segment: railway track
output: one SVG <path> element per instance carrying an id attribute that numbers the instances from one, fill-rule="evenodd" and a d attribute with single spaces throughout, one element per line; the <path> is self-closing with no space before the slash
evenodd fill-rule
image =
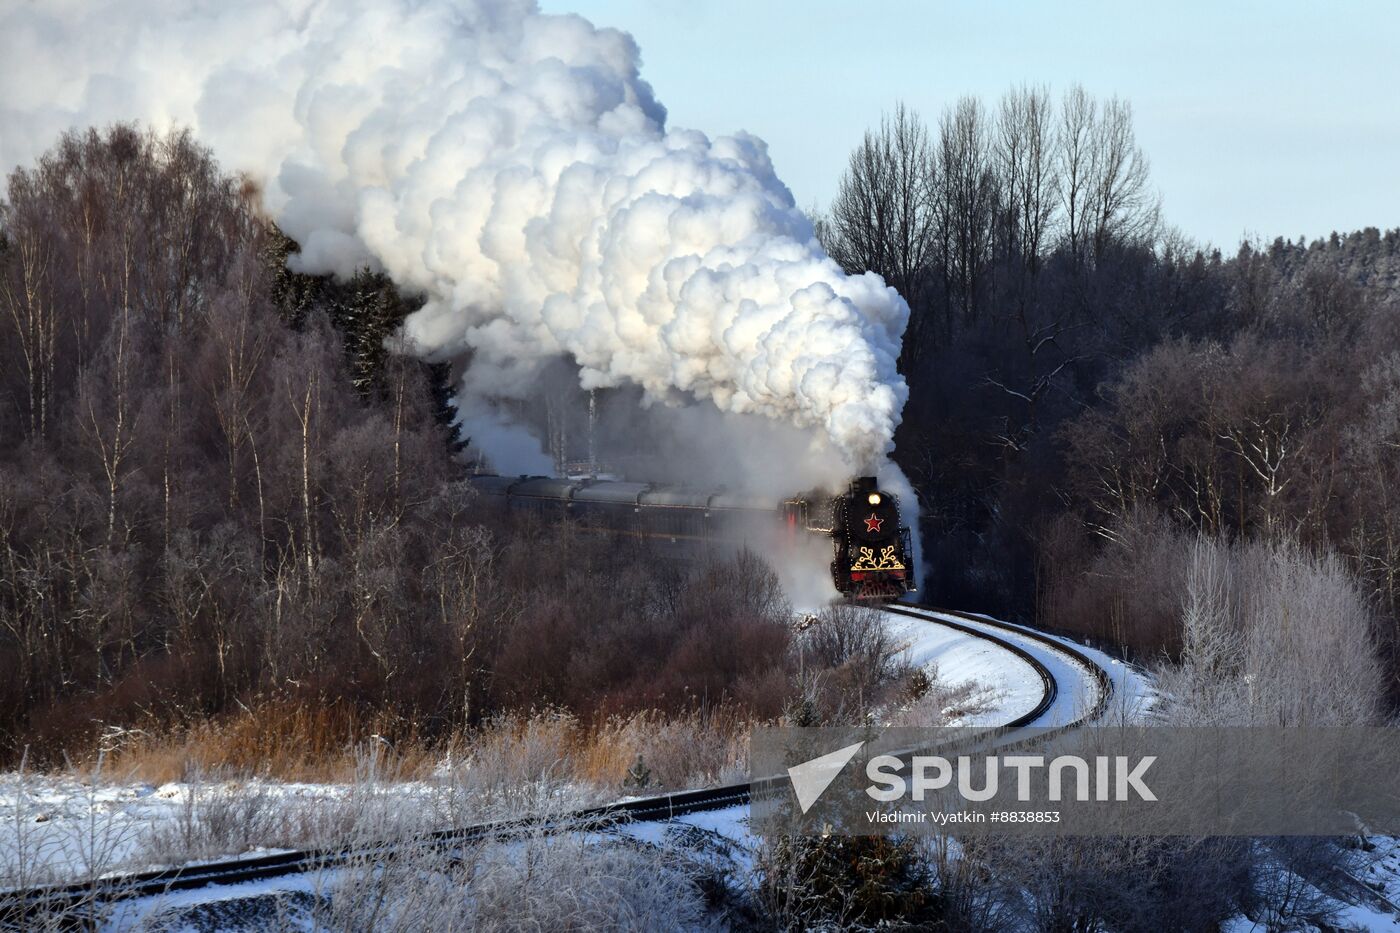
<path id="1" fill-rule="evenodd" d="M 242 884 L 311 871 L 335 868 L 368 858 L 387 858 L 428 845 L 449 849 L 468 846 L 481 841 L 559 828 L 564 829 L 601 828 L 623 824 L 667 821 L 681 816 L 749 804 L 752 782 L 666 794 L 574 811 L 560 818 L 492 822 L 445 830 L 407 840 L 366 847 L 296 851 L 114 876 L 92 882 L 52 885 L 0 892 L 0 929 L 25 929 L 27 921 L 37 916 L 79 912 L 98 905 L 208 887 Z M 1071 660 L 1095 681 L 1095 705 L 1072 722 L 1060 724 L 1056 731 L 1075 727 L 1099 718 L 1107 709 L 1112 693 L 1112 682 L 1105 671 L 1088 656 L 1061 641 L 1028 628 L 948 610 L 890 605 L 881 610 L 949 627 L 997 645 L 1027 663 L 1041 679 L 1044 694 L 1033 709 L 998 728 L 1007 732 L 1036 724 L 1053 708 L 1063 689 L 1047 666 L 1018 641 L 1034 641 Z M 988 629 L 1014 636 L 1004 637 Z"/>
<path id="2" fill-rule="evenodd" d="M 1050 710 L 1059 696 L 1060 686 L 1046 666 L 1022 646 L 999 636 L 991 635 L 984 630 L 991 628 L 1046 646 L 1084 670 L 1094 683 L 1095 701 L 1082 715 L 1060 726 L 1071 728 L 1099 719 L 1106 713 L 1113 699 L 1113 682 L 1105 669 L 1074 645 L 1031 628 L 958 611 L 919 606 L 887 605 L 883 611 L 936 623 L 994 642 L 1028 663 L 1041 678 L 1044 690 L 1041 702 L 1025 715 L 1006 724 L 1004 728 L 1021 728 L 1037 722 Z"/>

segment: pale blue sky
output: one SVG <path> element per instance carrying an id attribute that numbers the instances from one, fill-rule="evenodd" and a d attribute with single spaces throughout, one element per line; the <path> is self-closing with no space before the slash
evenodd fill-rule
<path id="1" fill-rule="evenodd" d="M 1057 92 L 1077 80 L 1095 95 L 1119 94 L 1133 102 L 1139 139 L 1150 157 L 1166 218 L 1192 237 L 1232 248 L 1243 234 L 1313 238 L 1335 229 L 1400 226 L 1400 2 L 1190 2 L 1130 8 L 1127 2 L 793 2 L 781 0 L 541 0 L 547 12 L 578 12 L 594 22 L 630 31 L 642 48 L 643 72 L 670 113 L 670 123 L 717 135 L 743 128 L 768 140 L 777 169 L 802 206 L 830 200 L 850 149 L 881 113 L 902 98 L 934 124 L 943 106 L 966 92 L 994 101 L 1010 84 L 1047 82 Z"/>

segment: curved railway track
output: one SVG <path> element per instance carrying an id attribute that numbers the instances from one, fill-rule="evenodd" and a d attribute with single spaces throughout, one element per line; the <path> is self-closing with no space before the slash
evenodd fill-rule
<path id="1" fill-rule="evenodd" d="M 1059 697 L 1060 685 L 1041 661 L 1021 646 L 1004 638 L 988 634 L 985 628 L 992 628 L 1038 643 L 1071 660 L 1075 666 L 1082 668 L 1094 682 L 1095 700 L 1092 706 L 1074 721 L 1060 725 L 1069 729 L 1099 719 L 1106 713 L 1113 698 L 1113 682 L 1105 669 L 1074 645 L 1031 628 L 958 611 L 919 606 L 887 605 L 881 610 L 946 626 L 995 643 L 1028 663 L 1041 678 L 1044 690 L 1041 702 L 1027 714 L 1008 723 L 1002 728 L 1011 729 L 1032 725 L 1049 711 Z"/>
<path id="2" fill-rule="evenodd" d="M 398 852 L 434 845 L 450 849 L 486 840 L 551 829 L 601 828 L 618 824 L 667 821 L 685 815 L 744 805 L 750 801 L 751 782 L 666 794 L 575 811 L 561 818 L 492 822 L 432 833 L 427 836 L 367 847 L 297 851 L 112 876 L 93 882 L 52 885 L 0 892 L 0 929 L 25 929 L 28 920 L 44 914 L 70 913 L 98 905 L 214 886 L 241 884 L 310 871 L 334 868 L 367 858 L 391 858 Z M 1095 684 L 1096 700 L 1089 710 L 1069 723 L 1057 724 L 1054 733 L 1077 727 L 1101 717 L 1111 701 L 1113 685 L 1106 671 L 1085 654 L 1060 640 L 1022 626 L 959 612 L 920 606 L 886 605 L 882 610 L 954 629 L 996 645 L 1028 664 L 1041 679 L 1044 693 L 1034 709 L 997 728 L 1004 733 L 1034 725 L 1052 709 L 1064 689 L 1044 663 L 1021 644 L 987 630 L 1000 630 L 1020 640 L 1037 642 L 1081 667 Z"/>

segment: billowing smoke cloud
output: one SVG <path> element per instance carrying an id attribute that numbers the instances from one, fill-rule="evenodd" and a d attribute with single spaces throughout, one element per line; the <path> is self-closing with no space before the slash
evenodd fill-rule
<path id="1" fill-rule="evenodd" d="M 70 127 L 136 118 L 158 127 L 189 125 L 226 165 L 261 179 L 269 211 L 302 246 L 303 271 L 348 273 L 368 263 L 429 300 L 406 326 L 420 353 L 442 359 L 474 347 L 472 381 L 497 394 L 523 393 L 539 361 L 564 355 L 576 361 L 584 388 L 636 384 L 654 401 L 707 400 L 724 412 L 766 416 L 802 428 L 820 428 L 851 469 L 867 469 L 888 452 L 907 391 L 894 366 L 908 311 L 904 301 L 876 275 L 847 276 L 823 253 L 787 188 L 776 178 L 763 142 L 749 135 L 717 138 L 665 126 L 665 112 L 639 74 L 639 52 L 629 36 L 571 16 L 550 16 L 516 0 L 54 0 L 9 2 L 0 9 L 0 170 L 28 162 Z"/>

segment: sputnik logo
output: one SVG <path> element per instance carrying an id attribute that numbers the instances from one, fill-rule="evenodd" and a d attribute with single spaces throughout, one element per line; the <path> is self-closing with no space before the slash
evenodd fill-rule
<path id="1" fill-rule="evenodd" d="M 883 523 L 883 519 L 877 517 L 872 513 L 865 521 L 867 528 L 867 532 L 874 533 L 878 533 L 881 529 Z"/>
<path id="2" fill-rule="evenodd" d="M 788 773 L 803 814 L 807 813 L 863 745 L 863 741 L 788 768 Z"/>

